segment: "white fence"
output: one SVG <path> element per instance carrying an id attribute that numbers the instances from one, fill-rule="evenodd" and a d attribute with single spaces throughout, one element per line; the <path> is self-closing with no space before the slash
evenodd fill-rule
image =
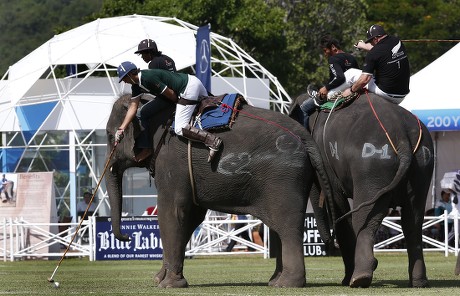
<path id="1" fill-rule="evenodd" d="M 246 248 L 252 248 L 251 253 L 261 254 L 267 259 L 269 254 L 269 232 L 267 228 L 260 220 L 248 218 L 247 220 L 232 220 L 230 215 L 218 215 L 209 211 L 204 222 L 195 231 L 187 247 L 186 256 L 205 255 L 226 255 L 246 253 Z M 11 261 L 23 259 L 48 258 L 60 258 L 74 235 L 79 223 L 33 223 L 20 218 L 2 218 L 0 222 L 0 256 L 5 261 Z M 435 251 L 444 252 L 446 257 L 450 253 L 457 255 L 459 251 L 459 217 L 458 213 L 451 215 L 445 213 L 441 216 L 426 216 L 423 226 L 424 233 L 423 237 L 424 251 Z M 91 261 L 95 259 L 95 243 L 94 239 L 95 227 L 95 217 L 91 217 L 83 222 L 66 256 L 75 256 L 79 257 L 88 256 Z M 400 217 L 385 217 L 381 229 L 387 230 L 391 235 L 375 244 L 374 251 L 406 252 L 405 248 L 393 246 L 404 239 L 400 223 Z M 249 237 L 257 227 L 264 227 L 262 243 L 256 244 L 253 239 L 247 240 L 239 235 L 247 230 Z M 442 241 L 435 239 L 430 235 L 435 226 L 438 230 L 441 225 L 444 232 L 444 237 L 453 239 L 453 243 L 449 244 L 449 239 Z M 235 247 L 235 251 L 226 252 L 226 247 L 232 239 L 238 243 Z M 57 226 L 61 228 L 57 234 L 44 229 L 53 229 L 49 226 Z M 39 243 L 30 244 L 30 237 L 39 238 Z M 453 224 L 451 234 L 448 230 L 449 219 Z M 239 224 L 243 224 L 242 228 L 234 227 Z"/>

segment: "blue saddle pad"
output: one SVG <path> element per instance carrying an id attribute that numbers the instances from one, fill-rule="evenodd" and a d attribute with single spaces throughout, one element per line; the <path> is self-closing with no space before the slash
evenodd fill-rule
<path id="1" fill-rule="evenodd" d="M 194 126 L 201 129 L 208 130 L 216 129 L 225 128 L 229 127 L 229 125 L 233 111 L 233 107 L 235 106 L 235 102 L 238 94 L 228 94 L 224 96 L 222 101 L 222 105 L 218 106 L 214 108 L 207 108 L 196 122 Z M 225 106 L 227 105 L 231 107 L 231 108 Z"/>

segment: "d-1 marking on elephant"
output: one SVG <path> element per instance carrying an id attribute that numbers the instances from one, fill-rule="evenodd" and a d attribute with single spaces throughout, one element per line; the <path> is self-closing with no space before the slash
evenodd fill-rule
<path id="1" fill-rule="evenodd" d="M 341 283 L 353 287 L 369 287 L 372 281 L 374 269 L 378 266 L 373 251 L 374 236 L 383 219 L 388 213 L 388 208 L 401 207 L 402 227 L 406 242 L 409 261 L 408 271 L 409 275 L 409 286 L 414 287 L 425 287 L 429 285 L 427 277 L 422 245 L 422 229 L 426 200 L 433 170 L 433 145 L 431 137 L 425 126 L 410 112 L 373 94 L 362 94 L 359 98 L 348 106 L 330 113 L 320 112 L 310 116 L 310 128 L 313 132 L 313 137 L 320 148 L 334 193 L 334 202 L 330 207 L 335 213 L 331 220 L 336 221 L 335 230 L 345 267 L 345 275 Z M 299 107 L 306 96 L 299 96 L 291 108 L 290 116 L 303 123 L 303 114 Z M 353 199 L 354 212 L 342 219 L 337 219 L 350 212 L 348 197 Z M 336 149 L 333 155 L 340 155 L 340 159 L 331 156 L 326 148 L 328 144 Z M 317 189 L 313 188 L 312 192 L 317 193 Z M 311 200 L 318 200 L 311 195 Z M 393 143 L 390 147 L 385 144 Z"/>
<path id="2" fill-rule="evenodd" d="M 194 188 L 190 182 L 187 144 L 185 139 L 169 133 L 162 139 L 165 123 L 174 110 L 174 106 L 151 119 L 151 126 L 154 148 L 161 140 L 164 144 L 160 149 L 155 161 L 155 183 L 158 193 L 158 219 L 164 251 L 162 269 L 154 276 L 159 287 L 187 287 L 188 283 L 183 275 L 185 248 L 193 232 L 204 219 L 207 209 L 236 214 L 251 214 L 261 220 L 280 237 L 281 247 L 277 256 L 275 270 L 269 282 L 270 286 L 289 287 L 302 287 L 306 284 L 303 250 L 303 229 L 308 196 L 314 182 L 318 188 L 320 182 L 326 187 L 326 197 L 331 197 L 329 184 L 318 147 L 308 132 L 295 121 L 280 113 L 243 105 L 232 130 L 220 132 L 219 136 L 223 141 L 222 148 L 211 163 L 207 163 L 208 151 L 202 143 L 192 143 L 191 156 L 194 181 Z M 147 167 L 150 163 L 150 159 L 138 164 L 132 160 L 135 135 L 139 133 L 139 122 L 133 122 L 125 130 L 125 138 L 119 143 L 109 164 L 110 170 L 105 176 L 111 208 L 112 231 L 117 239 L 124 241 L 130 239 L 120 231 L 120 218 L 122 210 L 122 179 L 124 171 L 131 167 Z M 112 150 L 114 143 L 114 134 L 127 110 L 130 95 L 124 95 L 115 102 L 107 124 L 108 152 Z M 293 146 L 292 141 L 299 141 L 298 147 Z M 292 135 L 292 139 L 282 137 L 288 134 Z M 270 118 L 270 123 L 259 118 Z M 326 227 L 318 225 L 324 232 Z"/>
<path id="3" fill-rule="evenodd" d="M 364 143 L 362 151 L 362 158 L 369 158 L 375 156 L 379 159 L 391 159 L 391 157 L 388 153 L 388 149 L 389 145 L 387 144 L 383 145 L 381 149 L 377 149 L 376 146 L 370 143 Z"/>

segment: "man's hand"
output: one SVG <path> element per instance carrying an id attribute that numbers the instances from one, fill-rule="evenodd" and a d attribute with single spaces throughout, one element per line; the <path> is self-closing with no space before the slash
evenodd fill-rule
<path id="1" fill-rule="evenodd" d="M 345 97 L 346 97 L 352 94 L 351 90 L 352 89 L 348 88 L 343 91 L 342 92 L 342 96 Z"/>
<path id="2" fill-rule="evenodd" d="M 116 133 L 115 134 L 115 144 L 118 144 L 124 137 L 124 130 L 122 129 L 117 129 Z"/>

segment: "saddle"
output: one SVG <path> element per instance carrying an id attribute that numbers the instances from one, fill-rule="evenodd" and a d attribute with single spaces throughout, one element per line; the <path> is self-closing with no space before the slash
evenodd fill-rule
<path id="1" fill-rule="evenodd" d="M 342 96 L 341 92 L 339 92 L 333 96 L 326 102 L 320 106 L 320 111 L 328 113 L 329 112 L 331 112 L 339 110 L 345 108 L 350 105 L 357 99 L 360 97 L 361 93 L 357 92 L 346 97 Z"/>
<path id="2" fill-rule="evenodd" d="M 218 96 L 209 96 L 202 99 L 196 109 L 194 116 L 193 126 L 197 128 L 209 131 L 226 130 L 231 129 L 236 119 L 238 112 L 246 101 L 242 95 L 235 93 L 237 94 L 226 94 Z"/>

